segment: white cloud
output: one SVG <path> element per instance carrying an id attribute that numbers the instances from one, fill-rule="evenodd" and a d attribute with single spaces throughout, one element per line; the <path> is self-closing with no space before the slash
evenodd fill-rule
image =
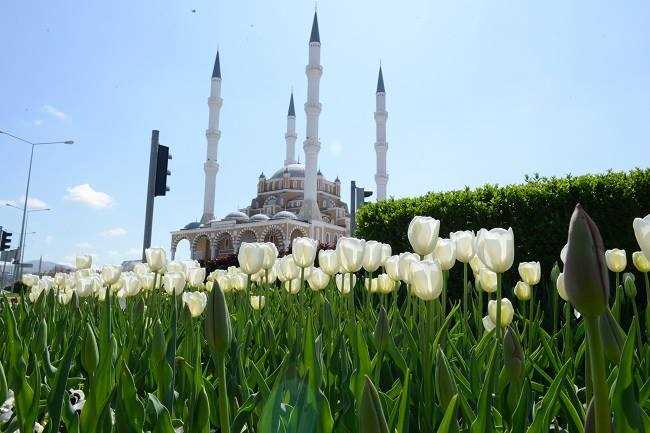
<path id="1" fill-rule="evenodd" d="M 114 228 L 108 229 L 100 233 L 102 236 L 110 238 L 123 236 L 127 234 L 127 230 L 121 227 L 116 227 Z"/>
<path id="2" fill-rule="evenodd" d="M 39 199 L 34 197 L 30 197 L 27 201 L 27 210 L 40 210 L 48 208 L 48 205 L 43 201 Z M 26 197 L 22 196 L 17 200 L 0 200 L 0 204 L 5 205 L 10 205 L 16 207 L 22 208 L 24 206 L 25 198 Z"/>
<path id="3" fill-rule="evenodd" d="M 60 120 L 66 120 L 68 116 L 67 115 L 67 114 L 53 106 L 49 105 L 44 105 L 43 107 L 43 111 L 48 114 Z"/>
<path id="4" fill-rule="evenodd" d="M 68 194 L 65 197 L 66 200 L 82 203 L 94 208 L 100 209 L 109 207 L 114 204 L 114 199 L 106 193 L 94 190 L 89 184 L 80 184 L 67 189 Z"/>
<path id="5" fill-rule="evenodd" d="M 343 147 L 340 141 L 336 139 L 335 139 L 331 141 L 330 141 L 327 147 L 328 151 L 335 157 L 337 157 L 341 155 L 343 148 Z"/>

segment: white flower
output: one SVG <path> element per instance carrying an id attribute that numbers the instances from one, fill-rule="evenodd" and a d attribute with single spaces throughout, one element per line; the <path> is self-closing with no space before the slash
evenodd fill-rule
<path id="1" fill-rule="evenodd" d="M 22 283 L 27 286 L 29 287 L 33 287 L 38 284 L 40 278 L 36 275 L 30 274 L 24 274 L 22 277 Z"/>
<path id="2" fill-rule="evenodd" d="M 217 278 L 222 275 L 226 274 L 226 271 L 222 269 L 216 269 L 208 275 L 207 280 L 210 281 L 217 281 Z"/>
<path id="3" fill-rule="evenodd" d="M 264 254 L 263 264 L 262 267 L 264 270 L 268 270 L 272 269 L 278 256 L 278 252 L 277 248 L 275 244 L 271 242 L 267 242 L 261 244 Z"/>
<path id="4" fill-rule="evenodd" d="M 515 295 L 519 300 L 524 301 L 530 300 L 532 295 L 532 290 L 530 285 L 523 281 L 518 281 L 515 286 L 513 291 Z"/>
<path id="5" fill-rule="evenodd" d="M 531 286 L 537 285 L 541 278 L 541 267 L 539 262 L 523 262 L 518 265 L 518 271 L 521 278 L 525 283 Z"/>
<path id="6" fill-rule="evenodd" d="M 318 259 L 320 268 L 326 273 L 331 276 L 332 276 L 339 272 L 340 265 L 339 267 L 338 255 L 336 250 L 321 250 L 318 255 Z"/>
<path id="7" fill-rule="evenodd" d="M 194 291 L 196 292 L 184 292 L 182 295 L 182 300 L 189 310 L 192 317 L 196 317 L 202 314 L 207 304 L 207 295 L 202 292 Z"/>
<path id="8" fill-rule="evenodd" d="M 264 308 L 266 299 L 265 296 L 259 295 L 260 296 L 252 295 L 254 296 L 250 296 L 250 303 L 251 307 L 255 310 L 260 310 Z"/>
<path id="9" fill-rule="evenodd" d="M 92 256 L 88 255 L 77 255 L 75 259 L 75 264 L 77 269 L 79 270 L 84 269 L 88 269 L 91 267 L 92 263 Z"/>
<path id="10" fill-rule="evenodd" d="M 497 274 L 486 268 L 480 270 L 478 280 L 480 284 L 482 290 L 487 293 L 494 293 L 497 289 Z"/>
<path id="11" fill-rule="evenodd" d="M 375 293 L 379 292 L 379 288 L 378 279 L 376 278 L 364 278 L 364 283 L 365 289 L 371 293 Z"/>
<path id="12" fill-rule="evenodd" d="M 300 291 L 301 287 L 300 283 L 300 279 L 297 278 L 295 279 L 288 280 L 284 282 L 284 286 L 286 291 L 291 294 L 296 294 Z"/>
<path id="13" fill-rule="evenodd" d="M 408 252 L 404 252 L 399 255 L 398 268 L 399 279 L 408 284 L 410 282 L 411 268 L 411 264 L 420 260 L 419 255 L 414 253 Z"/>
<path id="14" fill-rule="evenodd" d="M 242 291 L 246 289 L 248 285 L 248 275 L 244 273 L 240 272 L 238 273 L 230 276 L 230 280 L 232 288 L 237 291 Z"/>
<path id="15" fill-rule="evenodd" d="M 265 257 L 264 249 L 257 243 L 251 243 L 245 242 L 240 245 L 238 256 L 238 261 L 241 271 L 248 275 L 251 275 L 259 271 L 262 267 L 264 263 L 264 255 Z"/>
<path id="16" fill-rule="evenodd" d="M 514 235 L 511 227 L 507 230 L 500 228 L 495 228 L 490 230 L 482 229 L 477 233 L 477 254 L 486 267 L 497 273 L 502 273 L 510 269 L 514 261 Z"/>
<path id="17" fill-rule="evenodd" d="M 556 288 L 559 295 L 563 300 L 568 301 L 568 296 L 565 287 L 564 280 L 564 276 L 561 272 L 558 276 L 556 283 Z"/>
<path id="18" fill-rule="evenodd" d="M 101 273 L 102 279 L 105 284 L 111 285 L 116 283 L 119 279 L 121 274 L 121 270 L 118 266 L 106 265 L 101 268 Z"/>
<path id="19" fill-rule="evenodd" d="M 560 258 L 563 264 L 566 262 L 567 251 L 568 249 L 568 244 L 565 244 L 561 250 L 560 253 Z"/>
<path id="20" fill-rule="evenodd" d="M 353 273 L 358 271 L 362 268 L 365 244 L 365 240 L 349 237 L 342 237 L 338 239 L 336 250 L 338 255 L 341 273 Z"/>
<path id="21" fill-rule="evenodd" d="M 514 317 L 514 309 L 509 299 L 505 298 L 502 298 L 501 302 L 501 327 L 507 327 L 512 321 Z M 488 314 L 491 320 L 495 324 L 497 324 L 497 318 L 496 320 L 497 310 L 497 305 L 498 305 L 496 300 L 490 300 L 488 304 Z"/>
<path id="22" fill-rule="evenodd" d="M 318 243 L 313 239 L 306 237 L 296 237 L 292 243 L 292 257 L 297 266 L 301 268 L 305 268 L 313 266 L 317 251 Z"/>
<path id="23" fill-rule="evenodd" d="M 412 291 L 417 297 L 425 301 L 430 301 L 436 299 L 441 295 L 443 286 L 443 274 L 439 264 L 435 261 L 426 260 L 424 261 L 415 261 L 410 264 L 410 275 Z"/>
<path id="24" fill-rule="evenodd" d="M 335 280 L 337 288 L 342 295 L 348 295 L 351 291 L 351 286 L 354 287 L 357 281 L 356 275 L 353 274 L 338 274 L 335 276 Z M 350 280 L 352 280 L 352 284 L 350 284 Z M 352 275 L 351 279 L 350 275 Z"/>
<path id="25" fill-rule="evenodd" d="M 643 218 L 635 218 L 633 222 L 633 227 L 636 239 L 639 245 L 645 256 L 650 258 L 650 213 Z"/>
<path id="26" fill-rule="evenodd" d="M 317 291 L 324 289 L 328 285 L 330 277 L 327 273 L 318 268 L 313 268 L 310 273 L 307 279 L 309 285 L 312 290 Z"/>
<path id="27" fill-rule="evenodd" d="M 492 320 L 489 315 L 487 315 L 483 317 L 482 322 L 483 325 L 485 330 L 488 332 L 489 332 L 496 328 L 496 326 L 494 322 Z"/>
<path id="28" fill-rule="evenodd" d="M 617 249 L 612 249 L 605 251 L 605 260 L 608 267 L 610 271 L 617 273 L 623 272 L 627 265 L 627 261 L 626 254 L 625 250 Z"/>
<path id="29" fill-rule="evenodd" d="M 645 255 L 642 251 L 637 251 L 632 254 L 633 263 L 638 271 L 644 273 L 650 272 L 650 261 Z"/>
<path id="30" fill-rule="evenodd" d="M 166 251 L 162 248 L 149 248 L 145 250 L 145 255 L 147 263 L 149 268 L 152 272 L 156 272 L 160 270 L 166 266 Z"/>
<path id="31" fill-rule="evenodd" d="M 298 267 L 293 259 L 292 255 L 285 255 L 280 261 L 278 277 L 281 281 L 286 281 L 296 279 L 300 277 L 300 268 Z"/>
<path id="32" fill-rule="evenodd" d="M 167 272 L 163 277 L 163 286 L 165 290 L 168 294 L 180 295 L 183 291 L 186 283 L 184 274 L 180 272 Z"/>
<path id="33" fill-rule="evenodd" d="M 474 248 L 475 240 L 475 236 L 473 231 L 467 230 L 465 231 L 459 231 L 450 233 L 450 238 L 455 244 L 456 258 L 459 262 L 468 263 L 472 258 L 475 254 Z"/>
<path id="34" fill-rule="evenodd" d="M 436 247 L 440 226 L 440 221 L 432 217 L 420 216 L 415 216 L 409 224 L 407 233 L 409 241 L 414 251 L 415 252 L 422 256 L 432 253 Z"/>
<path id="35" fill-rule="evenodd" d="M 70 405 L 73 410 L 78 413 L 82 410 L 85 404 L 86 399 L 83 390 L 79 389 L 75 390 L 76 389 L 69 389 L 70 398 L 69 396 Z"/>
<path id="36" fill-rule="evenodd" d="M 439 238 L 435 249 L 433 254 L 440 265 L 441 269 L 444 271 L 451 269 L 455 263 L 456 257 L 455 243 L 449 239 Z"/>
<path id="37" fill-rule="evenodd" d="M 485 269 L 486 267 L 478 256 L 476 254 L 470 259 L 469 263 L 474 275 L 475 279 L 478 279 L 481 269 Z"/>
<path id="38" fill-rule="evenodd" d="M 384 293 L 382 294 L 387 294 L 393 291 L 397 282 L 391 278 L 388 274 L 380 274 L 377 278 L 379 292 Z"/>
<path id="39" fill-rule="evenodd" d="M 0 423 L 4 423 L 10 420 L 13 415 L 13 411 L 15 400 L 13 391 L 9 389 L 7 397 L 5 401 L 0 406 Z"/>
<path id="40" fill-rule="evenodd" d="M 125 296 L 130 297 L 137 295 L 140 291 L 142 287 L 142 280 L 136 275 L 133 274 L 129 275 L 125 275 L 123 278 L 123 285 L 122 289 Z"/>
<path id="41" fill-rule="evenodd" d="M 147 263 L 136 263 L 133 268 L 133 272 L 139 275 L 148 274 L 146 273 L 153 272 Z"/>
<path id="42" fill-rule="evenodd" d="M 381 266 L 382 262 L 382 244 L 376 241 L 371 240 L 366 242 L 364 248 L 362 265 L 365 270 L 369 272 L 374 272 Z"/>
<path id="43" fill-rule="evenodd" d="M 393 255 L 386 260 L 384 264 L 384 268 L 386 272 L 391 279 L 395 281 L 400 281 L 399 272 L 399 255 Z"/>
<path id="44" fill-rule="evenodd" d="M 194 268 L 189 270 L 187 277 L 188 283 L 192 286 L 196 287 L 198 286 L 202 286 L 205 280 L 206 272 L 206 268 Z"/>
<path id="45" fill-rule="evenodd" d="M 384 266 L 385 263 L 388 258 L 391 257 L 392 253 L 392 248 L 390 244 L 382 243 L 381 246 L 381 266 Z"/>

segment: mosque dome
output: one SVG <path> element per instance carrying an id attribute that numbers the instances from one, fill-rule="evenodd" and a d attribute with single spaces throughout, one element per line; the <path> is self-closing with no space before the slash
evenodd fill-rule
<path id="1" fill-rule="evenodd" d="M 289 211 L 280 211 L 273 216 L 272 219 L 297 219 L 297 216 L 293 213 Z"/>
<path id="2" fill-rule="evenodd" d="M 185 225 L 183 229 L 186 230 L 194 229 L 202 227 L 200 222 L 191 222 L 186 225 Z"/>
<path id="3" fill-rule="evenodd" d="M 267 215 L 262 213 L 258 214 L 256 214 L 251 217 L 250 216 L 250 221 L 265 221 L 270 219 L 271 218 Z"/>
<path id="4" fill-rule="evenodd" d="M 271 179 L 281 179 L 284 175 L 285 171 L 287 172 L 290 178 L 304 178 L 305 169 L 304 164 L 298 163 L 290 164 L 277 170 L 272 176 Z"/>
<path id="5" fill-rule="evenodd" d="M 235 211 L 230 213 L 222 220 L 233 220 L 237 222 L 248 222 L 249 220 L 249 216 L 244 213 L 239 211 Z"/>

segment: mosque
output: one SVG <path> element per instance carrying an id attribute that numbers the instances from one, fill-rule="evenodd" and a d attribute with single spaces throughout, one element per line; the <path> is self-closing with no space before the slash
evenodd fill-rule
<path id="1" fill-rule="evenodd" d="M 303 144 L 304 164 L 298 162 L 295 151 L 296 133 L 296 116 L 293 93 L 290 97 L 285 137 L 286 153 L 284 165 L 268 177 L 261 173 L 257 183 L 257 194 L 246 208 L 231 212 L 221 219 L 215 218 L 214 209 L 216 177 L 219 167 L 217 160 L 218 146 L 220 137 L 219 118 L 223 100 L 221 96 L 222 77 L 219 56 L 217 51 L 211 79 L 210 95 L 208 99 L 209 119 L 207 133 L 207 156 L 204 164 L 205 182 L 203 212 L 200 221 L 191 222 L 181 229 L 171 232 L 171 256 L 175 255 L 177 245 L 183 240 L 189 241 L 192 258 L 202 260 L 213 259 L 235 253 L 243 242 L 273 242 L 280 251 L 285 251 L 296 237 L 307 236 L 328 244 L 335 244 L 339 237 L 349 235 L 350 227 L 350 214 L 346 203 L 341 200 L 341 182 L 338 177 L 333 181 L 327 179 L 318 168 L 318 157 L 321 146 L 318 133 L 318 123 L 322 107 L 319 101 L 319 86 L 324 67 L 320 64 L 321 45 L 317 15 L 315 12 L 310 36 L 308 62 L 306 67 L 307 85 L 307 100 L 304 105 L 306 121 L 306 132 Z M 374 114 L 376 129 L 375 151 L 376 155 L 376 172 L 375 176 L 377 201 L 385 199 L 388 176 L 386 169 L 386 121 L 387 117 L 385 91 L 382 71 L 380 66 L 376 91 L 376 110 Z"/>

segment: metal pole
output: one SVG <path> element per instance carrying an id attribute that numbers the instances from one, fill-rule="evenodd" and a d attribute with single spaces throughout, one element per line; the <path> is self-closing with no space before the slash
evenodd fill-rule
<path id="1" fill-rule="evenodd" d="M 355 218 L 356 210 L 356 182 L 351 180 L 351 195 L 350 218 L 350 236 L 354 236 L 354 234 L 356 227 L 356 222 Z"/>
<path id="2" fill-rule="evenodd" d="M 151 141 L 150 161 L 149 168 L 148 184 L 145 219 L 144 236 L 142 252 L 142 260 L 146 261 L 145 250 L 150 247 L 151 243 L 152 224 L 154 203 L 155 184 L 156 180 L 157 157 L 159 142 L 159 130 L 152 130 Z"/>
<path id="3" fill-rule="evenodd" d="M 27 208 L 27 204 L 29 196 L 29 191 L 34 150 L 35 145 L 31 143 L 31 150 L 29 166 L 27 183 L 25 196 L 24 201 L 22 218 L 21 229 L 19 244 L 20 251 L 19 252 L 19 259 L 20 263 L 18 275 L 18 280 L 19 282 L 22 275 L 22 260 L 23 256 L 24 236 L 25 226 L 26 222 Z"/>
<path id="4" fill-rule="evenodd" d="M 2 274 L 0 280 L 0 291 L 5 289 L 5 285 L 4 283 L 5 281 L 6 264 L 7 262 L 3 260 L 3 265 Z"/>

